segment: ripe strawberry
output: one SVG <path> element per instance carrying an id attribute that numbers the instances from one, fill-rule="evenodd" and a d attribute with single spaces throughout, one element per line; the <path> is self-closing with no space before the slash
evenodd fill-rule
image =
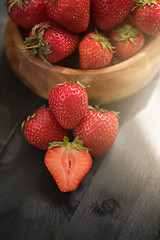
<path id="1" fill-rule="evenodd" d="M 57 62 L 66 57 L 75 51 L 78 45 L 79 41 L 79 37 L 75 34 L 68 31 L 58 25 L 57 24 L 50 21 L 46 21 L 42 23 L 33 27 L 31 32 L 29 33 L 29 37 L 24 41 L 24 45 L 26 45 L 25 49 L 31 49 L 31 51 L 32 55 L 36 54 L 45 62 L 49 64 L 50 63 L 54 64 L 53 63 Z"/>
<path id="2" fill-rule="evenodd" d="M 55 141 L 62 141 L 64 137 L 68 135 L 67 131 L 61 127 L 55 118 L 51 110 L 47 107 L 42 107 L 37 110 L 33 115 L 28 117 L 27 120 L 22 123 L 22 128 L 24 132 L 24 135 L 27 141 L 32 145 L 40 149 L 46 149 L 49 147 L 49 143 Z"/>
<path id="3" fill-rule="evenodd" d="M 96 30 L 95 32 L 89 33 L 80 41 L 79 48 L 79 56 L 80 68 L 87 70 L 88 69 L 93 69 L 102 68 L 106 66 L 111 62 L 113 55 L 113 48 L 108 40 L 104 35 L 100 33 Z"/>
<path id="4" fill-rule="evenodd" d="M 124 25 L 119 27 L 111 33 L 109 38 L 112 44 L 115 48 L 115 53 L 121 60 L 125 60 L 133 56 L 138 52 L 141 50 L 144 45 L 145 40 L 144 38 L 144 34 L 138 29 L 129 25 Z"/>
<path id="5" fill-rule="evenodd" d="M 160 34 L 160 0 L 137 0 L 136 3 L 136 7 L 134 8 L 133 15 L 133 21 L 135 25 L 145 33 L 150 34 L 148 35 L 159 36 Z"/>
<path id="6" fill-rule="evenodd" d="M 114 112 L 111 112 L 96 108 L 96 109 L 92 108 L 90 109 L 88 109 L 88 110 L 84 117 L 79 124 L 73 131 L 74 137 L 78 136 L 80 140 L 82 140 L 84 146 L 91 150 L 90 152 L 91 154 L 92 155 L 96 157 L 104 155 L 112 146 L 114 142 L 118 132 L 119 126 L 118 119 Z"/>
<path id="7" fill-rule="evenodd" d="M 83 147 L 82 141 L 78 140 L 77 138 L 71 143 L 67 137 L 65 137 L 63 142 L 53 142 L 50 146 L 46 153 L 45 158 L 45 164 L 47 168 L 55 180 L 59 188 L 62 192 L 68 192 L 73 191 L 76 189 L 83 178 L 87 173 L 90 169 L 92 165 L 92 160 L 90 154 L 88 153 L 88 149 L 87 149 Z"/>
<path id="8" fill-rule="evenodd" d="M 18 25 L 26 29 L 31 29 L 34 25 L 39 23 L 48 19 L 46 12 L 46 8 L 47 4 L 45 1 L 46 0 L 7 0 L 7 9 L 9 17 L 11 18 L 13 22 L 14 22 Z"/>
<path id="9" fill-rule="evenodd" d="M 88 106 L 88 96 L 86 91 L 83 86 L 80 85 L 80 83 L 69 82 L 58 86 L 54 87 L 50 92 L 48 101 L 50 109 L 52 110 L 57 120 L 63 128 L 67 129 L 71 129 L 78 125 L 78 124 L 83 117 L 87 110 Z"/>
<path id="10" fill-rule="evenodd" d="M 57 0 L 50 0 L 47 6 L 47 12 L 49 19 L 61 25 L 71 31 L 74 32 L 78 33 L 83 31 L 86 30 L 89 24 L 90 16 L 90 0 L 63 0 L 65 1 Z"/>
<path id="11" fill-rule="evenodd" d="M 128 15 L 135 4 L 134 0 L 115 0 L 117 1 L 109 0 L 91 0 L 91 15 L 95 23 L 100 30 L 104 30 L 104 31 L 113 29 L 116 26 L 125 19 L 126 16 Z"/>

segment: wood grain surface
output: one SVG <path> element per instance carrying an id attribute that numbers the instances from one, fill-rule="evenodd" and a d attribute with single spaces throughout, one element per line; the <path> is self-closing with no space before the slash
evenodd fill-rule
<path id="1" fill-rule="evenodd" d="M 75 240 L 156 240 L 160 239 L 160 136 L 160 110 L 159 106 L 160 98 L 160 77 L 158 73 L 152 81 L 140 91 L 126 99 L 112 103 L 102 104 L 106 109 L 120 112 L 120 129 L 116 140 L 110 151 L 103 157 L 93 159 L 93 166 L 89 172 L 82 181 L 77 190 L 71 193 L 61 193 L 55 182 L 44 165 L 44 158 L 45 152 L 30 146 L 24 138 L 21 128 L 22 121 L 38 107 L 48 102 L 35 94 L 19 80 L 12 69 L 7 59 L 4 46 L 4 33 L 7 17 L 6 8 L 4 4 L 6 0 L 2 0 L 0 7 L 0 106 L 1 113 L 0 120 L 0 240 L 31 240 L 35 239 L 42 240 L 66 240 L 70 239 Z"/>

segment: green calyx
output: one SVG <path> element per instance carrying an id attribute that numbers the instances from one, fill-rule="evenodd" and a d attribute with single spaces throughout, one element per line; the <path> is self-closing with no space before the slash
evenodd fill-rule
<path id="1" fill-rule="evenodd" d="M 95 105 L 95 107 L 94 107 L 90 105 L 88 107 L 89 110 L 93 110 L 103 112 L 101 113 L 109 112 L 114 113 L 112 114 L 116 115 L 117 118 L 119 118 L 119 116 L 120 112 L 110 111 L 107 110 L 99 107 L 99 105 Z"/>
<path id="2" fill-rule="evenodd" d="M 46 63 L 50 66 L 52 66 L 45 58 L 43 54 L 49 54 L 53 51 L 50 50 L 50 45 L 44 39 L 43 41 L 43 37 L 45 30 L 50 26 L 46 24 L 44 25 L 38 30 L 37 29 L 41 26 L 38 24 L 34 26 L 32 30 L 32 37 L 26 38 L 26 40 L 22 43 L 28 47 L 23 48 L 23 50 L 31 50 L 31 55 L 37 55 L 39 57 Z M 36 33 L 36 29 L 37 31 Z"/>
<path id="3" fill-rule="evenodd" d="M 73 84 L 77 83 L 78 84 L 84 88 L 91 86 L 88 84 L 83 84 L 80 82 L 75 80 L 75 77 L 77 76 L 73 76 L 70 81 L 68 81 L 61 83 L 55 84 L 58 86 L 65 85 L 63 84 L 69 83 Z"/>
<path id="4" fill-rule="evenodd" d="M 131 41 L 134 46 L 135 46 L 135 44 L 134 40 L 135 36 L 141 32 L 138 28 L 133 27 L 130 25 L 124 25 L 117 28 L 117 29 L 112 32 L 117 32 L 118 34 L 116 38 L 115 37 L 114 41 L 125 42 L 129 40 Z"/>
<path id="5" fill-rule="evenodd" d="M 157 0 L 135 0 L 136 5 L 137 6 L 133 7 L 132 11 L 137 8 L 139 7 L 143 7 L 147 5 L 150 6 L 152 4 L 158 5 L 157 4 Z"/>
<path id="6" fill-rule="evenodd" d="M 8 12 L 10 12 L 13 6 L 17 3 L 19 8 L 22 9 L 23 9 L 23 3 L 24 1 L 27 5 L 29 2 L 29 0 L 9 0 L 7 4 L 8 6 Z"/>
<path id="7" fill-rule="evenodd" d="M 37 109 L 35 110 L 33 114 L 28 116 L 27 119 L 22 122 L 21 127 L 22 132 L 23 131 L 26 123 L 28 121 L 31 119 L 32 119 L 36 116 L 36 112 L 40 109 L 45 108 L 45 105 L 41 106 Z"/>
<path id="8" fill-rule="evenodd" d="M 74 142 L 69 142 L 69 138 L 65 136 L 63 139 L 63 142 L 53 142 L 49 144 L 51 145 L 47 148 L 50 149 L 54 147 L 59 147 L 66 148 L 68 150 L 76 149 L 77 150 L 81 150 L 86 152 L 90 151 L 88 150 L 90 149 L 83 147 L 83 143 L 80 139 L 79 141 L 78 135 L 73 141 Z"/>
<path id="9" fill-rule="evenodd" d="M 103 49 L 104 50 L 106 46 L 113 52 L 115 52 L 113 50 L 114 48 L 111 44 L 106 36 L 98 31 L 96 28 L 95 31 L 96 35 L 91 33 L 91 35 L 90 33 L 91 38 L 95 39 L 99 41 Z"/>
<path id="10" fill-rule="evenodd" d="M 33 119 L 36 115 L 36 113 L 35 113 L 32 115 L 27 117 L 27 119 L 22 122 L 21 127 L 22 132 L 23 131 L 26 123 L 28 121 L 31 119 Z"/>

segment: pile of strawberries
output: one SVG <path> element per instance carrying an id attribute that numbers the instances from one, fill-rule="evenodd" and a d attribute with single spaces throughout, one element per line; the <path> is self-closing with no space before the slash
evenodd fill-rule
<path id="1" fill-rule="evenodd" d="M 9 17 L 19 26 L 29 30 L 29 33 L 24 42 L 24 49 L 30 50 L 31 54 L 35 54 L 40 57 L 43 61 L 50 65 L 57 63 L 68 56 L 70 56 L 77 51 L 78 65 L 77 67 L 81 69 L 94 69 L 101 68 L 113 64 L 118 61 L 126 60 L 134 55 L 144 47 L 146 35 L 156 36 L 160 36 L 160 0 L 73 0 L 7 0 L 7 8 Z"/>
<path id="2" fill-rule="evenodd" d="M 49 107 L 41 107 L 37 110 L 22 123 L 22 127 L 26 140 L 32 145 L 40 149 L 46 150 L 45 161 L 46 166 L 56 182 L 60 190 L 64 192 L 73 191 L 76 189 L 83 178 L 90 169 L 92 165 L 92 160 L 91 156 L 98 157 L 104 155 L 112 146 L 116 138 L 119 128 L 118 117 L 117 113 L 97 108 L 99 107 L 93 108 L 92 106 L 88 106 L 88 96 L 84 86 L 79 83 L 73 81 L 57 85 L 52 88 L 50 92 L 48 101 Z"/>

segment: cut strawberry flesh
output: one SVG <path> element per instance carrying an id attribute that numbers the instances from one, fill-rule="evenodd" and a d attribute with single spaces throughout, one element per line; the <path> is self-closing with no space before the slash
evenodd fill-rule
<path id="1" fill-rule="evenodd" d="M 55 180 L 59 188 L 62 192 L 66 192 L 73 191 L 76 189 L 83 178 L 87 173 L 90 169 L 92 165 L 92 160 L 90 154 L 86 152 L 79 150 L 73 149 L 69 150 L 61 147 L 55 147 L 53 148 L 48 150 L 45 157 L 45 163 L 47 168 Z"/>

